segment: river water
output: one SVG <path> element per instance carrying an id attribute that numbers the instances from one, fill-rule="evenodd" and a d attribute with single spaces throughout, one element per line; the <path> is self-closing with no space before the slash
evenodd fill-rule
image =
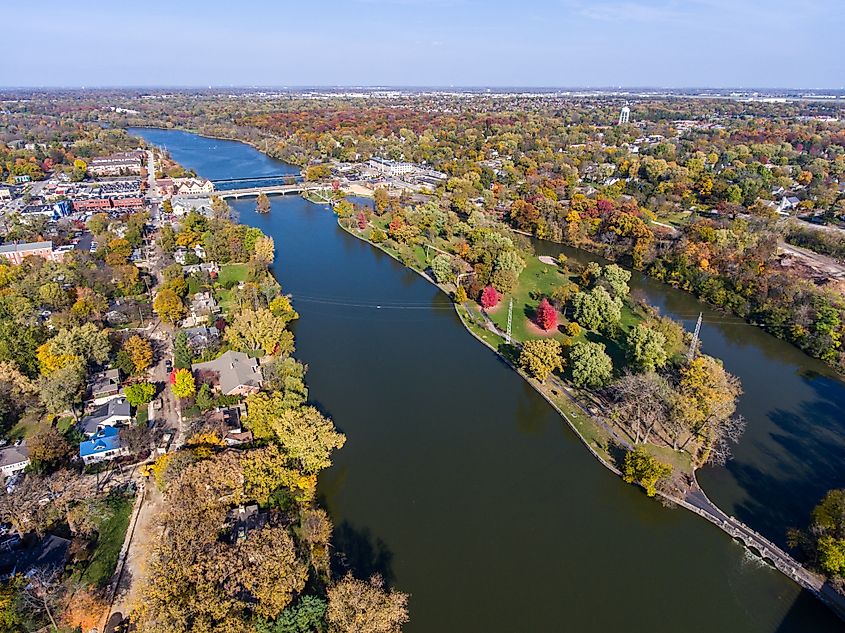
<path id="1" fill-rule="evenodd" d="M 242 222 L 258 227 L 275 239 L 277 256 L 274 271 L 302 317 L 296 324 L 297 357 L 309 364 L 310 396 L 348 436 L 347 445 L 335 455 L 335 465 L 321 476 L 320 492 L 336 526 L 335 545 L 345 563 L 359 575 L 380 572 L 391 584 L 411 594 L 408 632 L 515 633 L 519 632 L 782 633 L 845 631 L 845 627 L 822 605 L 783 576 L 751 557 L 719 530 L 689 512 L 665 509 L 599 466 L 540 395 L 466 332 L 445 296 L 414 273 L 338 228 L 331 212 L 296 197 L 273 197 L 269 215 L 256 214 L 254 199 L 234 202 Z M 702 334 L 705 352 L 725 358 L 728 369 L 742 377 L 746 392 L 741 405 L 751 424 L 731 467 L 702 472 L 703 486 L 719 504 L 778 541 L 783 527 L 801 521 L 825 488 L 840 484 L 835 467 L 843 452 L 841 413 L 845 388 L 803 354 L 751 327 L 707 311 Z M 131 131 L 169 150 L 176 161 L 210 179 L 295 173 L 295 169 L 240 143 L 209 139 L 178 131 L 140 129 Z M 667 312 L 692 319 L 702 307 L 692 297 L 637 277 L 631 283 Z"/>

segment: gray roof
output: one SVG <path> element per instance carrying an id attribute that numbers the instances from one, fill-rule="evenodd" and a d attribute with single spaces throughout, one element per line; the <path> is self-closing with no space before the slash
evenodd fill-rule
<path id="1" fill-rule="evenodd" d="M 109 401 L 96 408 L 91 414 L 84 416 L 80 422 L 80 427 L 83 432 L 89 435 L 93 435 L 97 432 L 98 428 L 104 421 L 113 416 L 130 417 L 131 413 L 130 405 L 126 399 L 121 397 Z"/>
<path id="2" fill-rule="evenodd" d="M 239 386 L 247 386 L 260 388 L 263 380 L 258 361 L 241 352 L 227 351 L 215 360 L 191 365 L 194 371 L 213 371 L 218 373 L 220 390 L 225 394 L 230 393 Z"/>
<path id="3" fill-rule="evenodd" d="M 0 467 L 5 467 L 27 461 L 29 458 L 29 450 L 23 442 L 19 445 L 15 446 L 10 446 L 0 449 Z"/>
<path id="4" fill-rule="evenodd" d="M 46 241 L 42 242 L 20 243 L 11 243 L 0 245 L 0 253 L 13 252 L 17 252 L 35 250 L 44 248 L 48 248 L 52 249 L 52 241 Z"/>
<path id="5" fill-rule="evenodd" d="M 89 385 L 89 389 L 93 397 L 97 397 L 97 394 L 101 394 L 111 392 L 116 392 L 119 390 L 120 378 L 118 369 L 110 369 L 95 375 Z"/>

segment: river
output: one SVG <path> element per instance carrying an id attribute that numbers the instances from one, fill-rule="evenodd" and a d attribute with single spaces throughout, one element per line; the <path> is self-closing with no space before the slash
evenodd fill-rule
<path id="1" fill-rule="evenodd" d="M 273 197 L 269 215 L 256 214 L 254 199 L 234 202 L 242 222 L 258 227 L 275 239 L 277 256 L 274 271 L 302 317 L 296 324 L 297 357 L 307 363 L 311 399 L 331 416 L 349 439 L 321 479 L 320 492 L 336 526 L 335 547 L 357 574 L 381 573 L 391 584 L 411 594 L 409 632 L 508 633 L 566 631 L 592 633 L 614 631 L 756 633 L 845 631 L 845 627 L 821 604 L 777 572 L 754 559 L 714 526 L 686 511 L 665 509 L 600 466 L 538 394 L 463 328 L 448 299 L 418 275 L 337 227 L 333 213 L 296 197 Z M 812 463 L 820 461 L 824 442 L 806 439 L 815 409 L 834 408 L 843 386 L 827 378 L 800 377 L 793 401 L 787 391 L 794 385 L 746 378 L 744 372 L 768 372 L 779 381 L 791 378 L 787 367 L 812 365 L 799 351 L 760 344 L 761 332 L 747 325 L 729 326 L 709 317 L 702 333 L 706 352 L 725 357 L 719 345 L 745 351 L 728 367 L 743 378 L 747 395 L 769 384 L 771 396 L 759 395 L 757 406 L 784 410 L 783 420 L 798 418 L 788 434 L 768 416 L 753 417 L 733 467 L 704 472 L 705 489 L 740 518 L 786 516 L 801 504 L 789 489 L 766 490 L 782 481 L 818 488 L 806 453 L 791 458 L 794 443 L 813 446 Z M 209 139 L 179 131 L 129 130 L 169 150 L 174 159 L 208 179 L 293 173 L 297 171 L 241 143 Z M 665 311 L 698 315 L 698 301 L 645 280 L 634 280 Z M 841 434 L 831 412 L 819 437 L 829 436 L 831 481 Z M 753 481 L 760 468 L 763 481 Z"/>

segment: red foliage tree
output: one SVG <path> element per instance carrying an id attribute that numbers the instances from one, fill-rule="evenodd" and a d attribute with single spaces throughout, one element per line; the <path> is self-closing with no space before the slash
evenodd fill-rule
<path id="1" fill-rule="evenodd" d="M 359 229 L 363 230 L 366 226 L 367 220 L 364 212 L 360 212 L 357 219 Z"/>
<path id="2" fill-rule="evenodd" d="M 502 297 L 492 285 L 488 285 L 483 291 L 481 295 L 481 304 L 484 309 L 489 309 L 496 306 Z"/>
<path id="3" fill-rule="evenodd" d="M 545 297 L 543 298 L 538 306 L 535 319 L 538 326 L 547 331 L 554 329 L 557 325 L 557 314 L 554 308 Z"/>

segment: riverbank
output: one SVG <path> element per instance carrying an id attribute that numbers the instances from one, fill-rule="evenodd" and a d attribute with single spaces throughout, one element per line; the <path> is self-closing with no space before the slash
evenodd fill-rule
<path id="1" fill-rule="evenodd" d="M 457 628 L 468 633 L 569 628 L 586 633 L 637 627 L 663 633 L 682 628 L 689 633 L 796 633 L 845 631 L 833 614 L 783 575 L 749 557 L 739 545 L 688 512 L 671 512 L 600 467 L 535 389 L 468 336 L 451 300 L 408 268 L 339 228 L 333 215 L 297 196 L 273 197 L 271 214 L 256 214 L 254 200 L 233 201 L 242 221 L 274 237 L 277 247 L 277 277 L 297 299 L 297 356 L 309 364 L 309 384 L 316 402 L 343 424 L 350 439 L 321 481 L 320 493 L 337 529 L 337 550 L 351 553 L 344 562 L 364 574 L 378 570 L 391 584 L 411 593 L 412 620 L 407 633 Z M 756 475 L 741 488 L 773 510 L 789 506 L 796 473 L 790 452 L 777 451 L 768 438 L 782 430 L 766 412 L 813 396 L 819 405 L 840 393 L 824 380 L 795 374 L 803 354 L 746 325 L 708 324 L 706 309 L 702 335 L 704 352 L 725 359 L 748 385 L 745 415 L 761 411 L 731 465 Z M 179 131 L 140 131 L 151 143 L 167 146 L 175 159 L 207 178 L 220 179 L 284 173 L 290 168 L 238 142 L 213 141 Z M 634 275 L 631 287 L 678 321 L 700 310 L 692 296 Z M 718 477 L 732 479 L 732 471 L 721 467 L 704 469 L 708 494 L 737 512 Z M 829 451 L 831 426 L 815 415 L 798 429 L 806 439 L 823 433 Z M 784 387 L 759 401 L 754 394 L 774 379 Z M 592 257 L 562 248 L 572 261 L 585 266 Z M 811 467 L 823 454 L 821 445 L 799 463 Z M 760 440 L 772 461 L 753 462 Z M 786 458 L 791 482 L 774 480 Z M 500 611 L 466 607 L 491 602 L 508 606 Z M 538 244 L 537 253 L 557 258 L 560 250 Z M 802 498 L 816 499 L 819 494 L 801 487 Z M 688 592 L 690 573 L 695 573 L 696 592 Z M 642 569 L 650 570 L 648 583 L 642 583 Z M 613 596 L 615 608 L 607 610 L 607 595 Z M 721 608 L 701 610 L 701 604 L 718 604 Z M 758 370 L 749 375 L 745 361 Z M 801 507 L 792 516 L 807 516 Z M 777 524 L 767 533 L 782 533 Z"/>
<path id="2" fill-rule="evenodd" d="M 504 336 L 489 319 L 482 323 L 478 321 L 471 306 L 452 304 L 466 330 L 520 376 L 556 411 L 580 442 L 600 464 L 620 478 L 622 474 L 613 453 L 613 446 L 626 450 L 632 447 L 598 419 L 595 410 L 591 411 L 573 395 L 571 386 L 554 376 L 547 382 L 540 382 L 523 371 L 506 351 Z M 752 554 L 779 571 L 801 587 L 809 591 L 837 614 L 841 619 L 845 620 L 845 596 L 832 589 L 822 576 L 805 568 L 782 549 L 734 517 L 725 512 L 709 499 L 695 478 L 695 471 L 688 461 L 688 473 L 691 479 L 690 489 L 683 496 L 659 489 L 656 496 L 666 505 L 681 507 L 704 519 L 741 544 Z M 337 225 L 347 233 L 376 248 L 435 286 L 451 300 L 452 294 L 450 287 L 439 283 L 425 272 L 403 262 L 399 254 L 371 241 L 360 233 L 344 225 L 338 217 Z M 652 449 L 660 449 L 652 445 L 646 445 Z"/>

